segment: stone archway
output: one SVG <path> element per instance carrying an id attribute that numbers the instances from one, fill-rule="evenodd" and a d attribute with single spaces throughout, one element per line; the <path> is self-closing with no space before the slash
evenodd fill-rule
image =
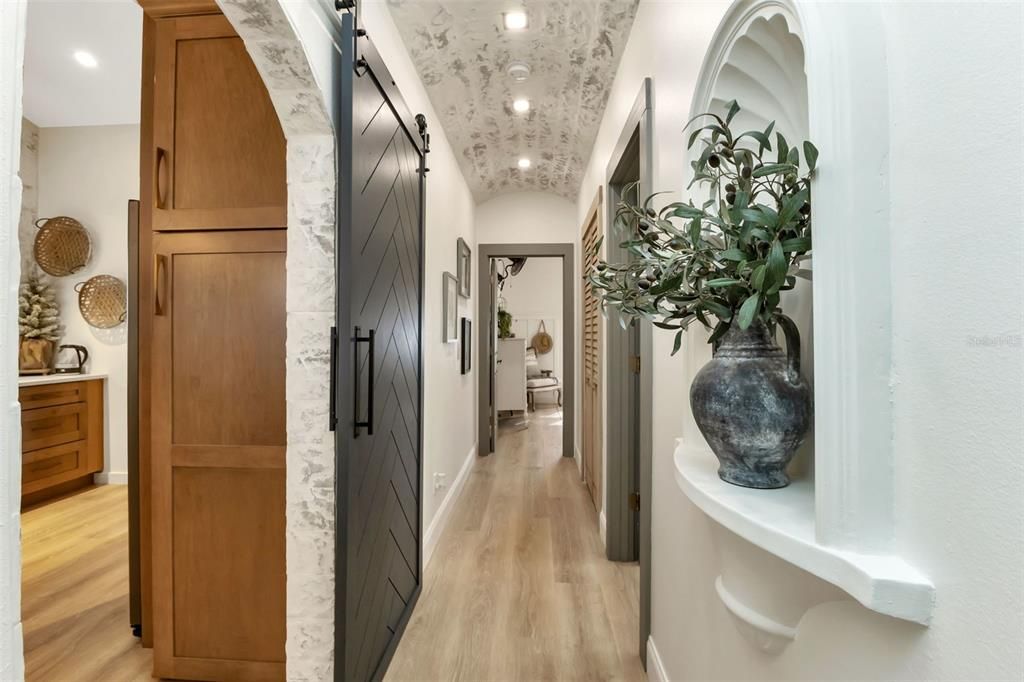
<path id="1" fill-rule="evenodd" d="M 287 561 L 287 680 L 324 680 L 333 677 L 334 619 L 335 456 L 333 435 L 328 431 L 330 330 L 335 320 L 335 277 L 336 173 L 334 133 L 323 91 L 317 85 L 309 58 L 282 6 L 282 0 L 217 0 L 219 7 L 241 37 L 268 90 L 287 141 L 288 229 L 287 260 L 287 370 L 286 389 L 287 411 L 286 531 Z"/>

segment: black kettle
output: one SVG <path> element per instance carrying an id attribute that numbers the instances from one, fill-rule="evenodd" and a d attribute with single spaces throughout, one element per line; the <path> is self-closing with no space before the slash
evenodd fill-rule
<path id="1" fill-rule="evenodd" d="M 87 362 L 89 355 L 87 350 L 84 346 L 72 344 L 59 346 L 55 372 L 61 374 L 80 374 L 85 372 L 85 363 Z"/>

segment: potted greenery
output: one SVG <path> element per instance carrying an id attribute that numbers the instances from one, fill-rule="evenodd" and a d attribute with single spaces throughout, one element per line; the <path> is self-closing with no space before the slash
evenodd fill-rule
<path id="1" fill-rule="evenodd" d="M 693 164 L 693 184 L 707 185 L 710 195 L 702 204 L 675 202 L 654 211 L 652 195 L 642 205 L 620 204 L 616 216 L 616 229 L 624 233 L 628 262 L 613 264 L 599 260 L 587 277 L 605 306 L 618 310 L 622 321 L 645 318 L 661 329 L 676 330 L 673 354 L 680 349 L 683 331 L 695 320 L 712 330 L 713 358 L 697 375 L 691 387 L 691 408 L 698 426 L 720 462 L 719 476 L 728 483 L 757 488 L 778 488 L 790 483 L 785 469 L 806 434 L 811 420 L 811 394 L 799 371 L 799 335 L 796 325 L 781 312 L 781 293 L 793 288 L 797 277 L 811 277 L 800 265 L 811 253 L 811 181 L 819 152 L 810 142 L 803 142 L 803 168 L 798 148 L 790 147 L 782 132 L 773 134 L 774 121 L 766 129 L 735 133 L 730 126 L 740 107 L 731 101 L 724 116 L 711 113 L 700 115 L 686 125 L 700 124 L 690 135 L 688 149 L 700 139 L 704 150 Z M 784 331 L 788 353 L 784 353 L 773 341 L 777 326 Z"/>
<path id="2" fill-rule="evenodd" d="M 60 325 L 59 308 L 54 287 L 38 270 L 33 270 L 23 279 L 19 292 L 19 372 L 23 374 L 46 374 L 52 368 L 55 344 L 60 338 L 64 328 Z"/>

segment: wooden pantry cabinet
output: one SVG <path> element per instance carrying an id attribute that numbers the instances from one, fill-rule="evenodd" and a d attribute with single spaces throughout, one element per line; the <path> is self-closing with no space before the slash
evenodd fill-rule
<path id="1" fill-rule="evenodd" d="M 154 647 L 154 676 L 187 680 L 283 680 L 285 676 L 285 319 L 286 192 L 284 136 L 265 87 L 242 42 L 213 3 L 202 0 L 138 0 L 144 10 L 141 193 L 139 241 L 139 439 L 143 639 Z"/>
<path id="2" fill-rule="evenodd" d="M 152 137 L 149 146 L 151 167 L 150 182 L 153 187 L 152 227 L 156 230 L 232 229 L 285 227 L 286 217 L 285 139 L 264 84 L 241 41 L 223 14 L 171 17 L 158 20 L 149 38 L 153 52 Z"/>

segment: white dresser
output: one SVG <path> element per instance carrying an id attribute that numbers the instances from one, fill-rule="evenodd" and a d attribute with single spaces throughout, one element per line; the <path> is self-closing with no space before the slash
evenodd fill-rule
<path id="1" fill-rule="evenodd" d="M 498 339 L 496 359 L 495 393 L 496 409 L 500 411 L 525 411 L 527 407 L 526 376 L 526 348 L 527 340 L 523 338 Z"/>

